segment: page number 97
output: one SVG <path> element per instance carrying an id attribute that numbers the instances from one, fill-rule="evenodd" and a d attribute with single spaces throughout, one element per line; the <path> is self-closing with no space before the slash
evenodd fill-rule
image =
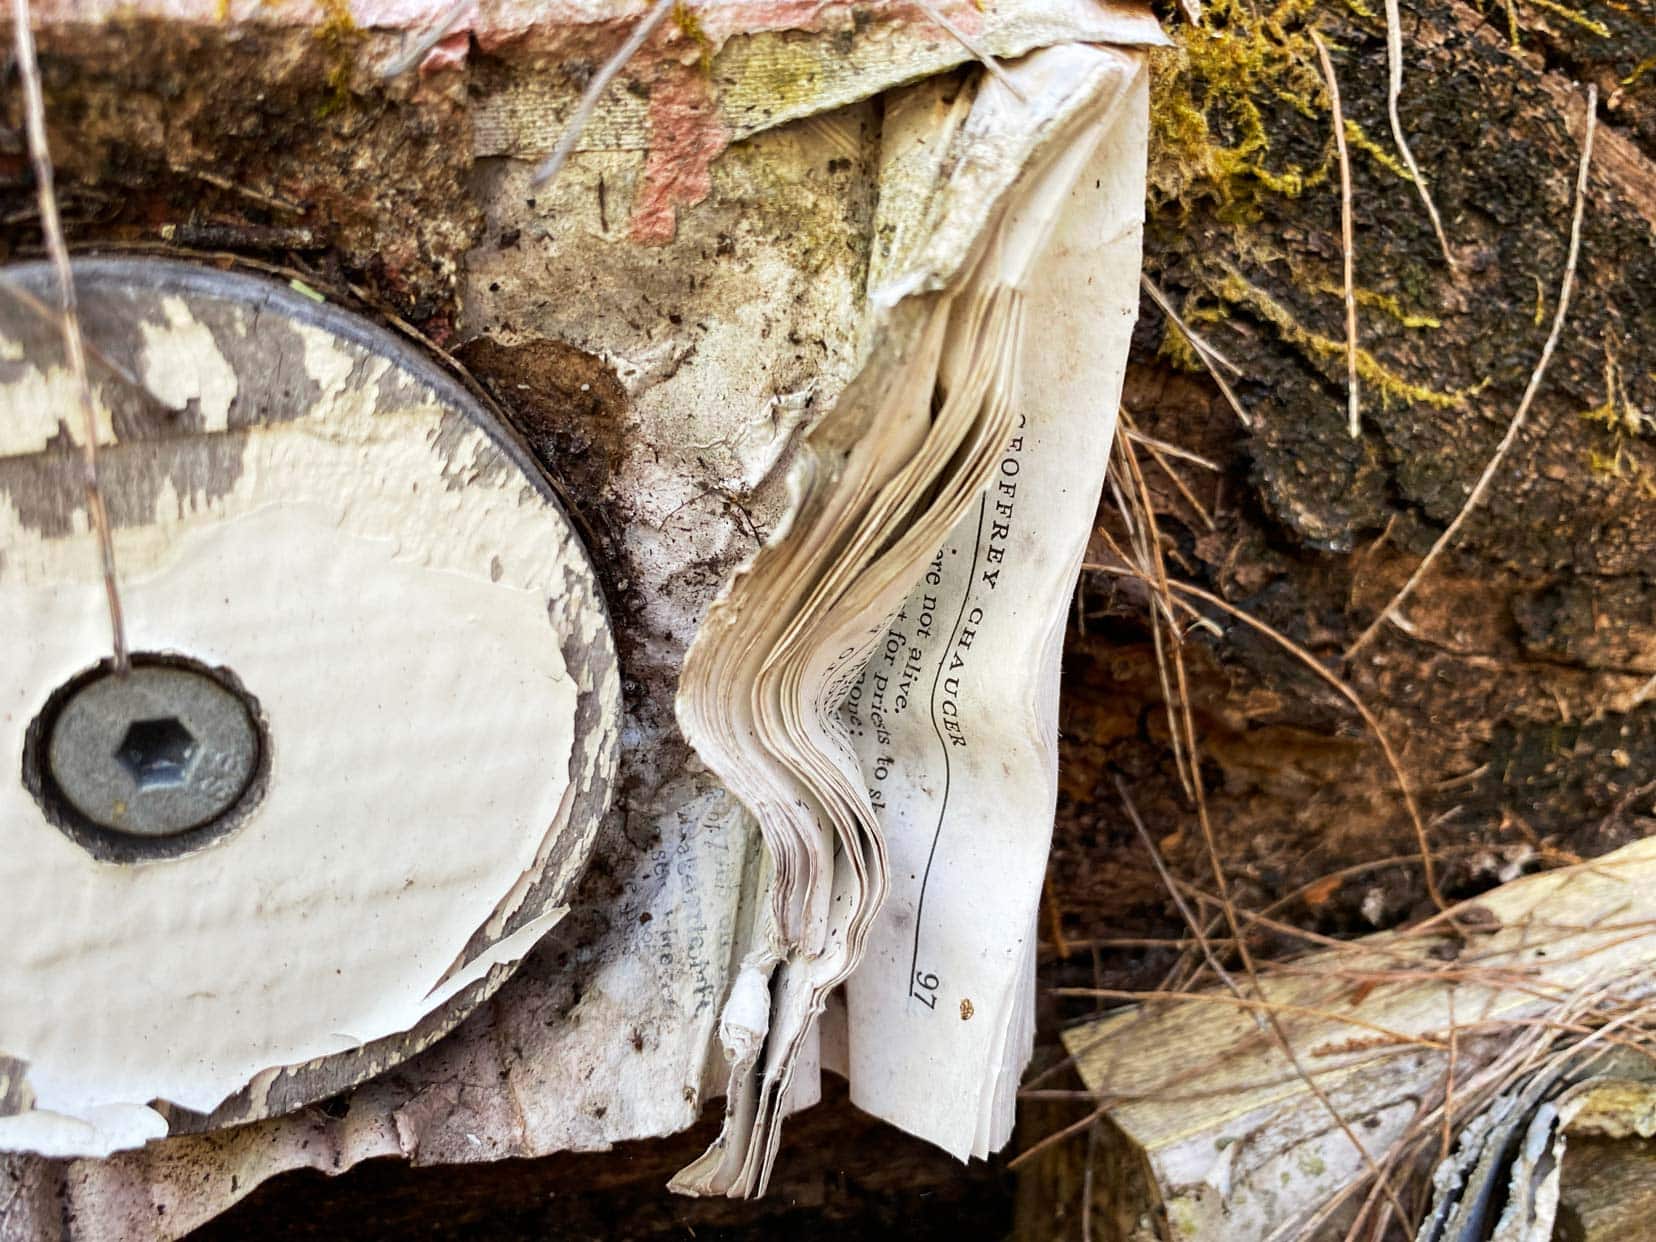
<path id="1" fill-rule="evenodd" d="M 930 1009 L 935 1010 L 940 980 L 936 974 L 921 970 L 916 970 L 911 985 L 910 995 Z"/>

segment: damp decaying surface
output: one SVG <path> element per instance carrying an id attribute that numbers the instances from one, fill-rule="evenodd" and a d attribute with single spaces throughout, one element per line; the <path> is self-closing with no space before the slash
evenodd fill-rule
<path id="1" fill-rule="evenodd" d="M 1584 0 L 1577 20 L 1524 5 L 1515 49 L 1504 6 L 1405 0 L 1405 124 L 1443 217 L 1457 269 L 1446 266 L 1414 189 L 1388 162 L 1383 26 L 1345 6 L 1290 0 L 1264 31 L 1231 5 L 1214 5 L 1215 38 L 1160 63 L 1146 268 L 1185 317 L 1245 373 L 1233 383 L 1254 424 L 1246 429 L 1147 300 L 1124 400 L 1142 434 L 1202 456 L 1217 469 L 1169 457 L 1212 526 L 1141 449 L 1171 572 L 1261 619 L 1347 678 L 1390 732 L 1421 802 L 1449 896 L 1467 895 L 1524 870 L 1602 852 L 1650 831 L 1656 816 L 1656 696 L 1639 699 L 1656 670 L 1656 189 L 1656 26 L 1635 6 Z M 473 161 L 462 74 L 380 85 L 340 50 L 380 36 L 342 28 L 329 35 L 270 31 L 240 37 L 229 61 L 222 33 L 76 34 L 73 57 L 43 38 L 48 103 L 72 242 L 156 246 L 171 238 L 281 266 L 330 290 L 350 285 L 459 355 L 576 496 L 616 615 L 624 670 L 665 667 L 681 636 L 648 615 L 614 482 L 642 432 L 629 422 L 636 387 L 583 347 L 575 328 L 468 314 L 459 296 L 468 261 L 498 282 L 538 239 L 478 196 L 513 175 L 511 161 Z M 1349 935 L 1399 924 L 1426 904 L 1414 842 L 1392 775 L 1352 711 L 1281 648 L 1210 609 L 1218 633 L 1193 629 L 1185 645 L 1212 820 L 1239 902 L 1317 931 Z M 1041 986 L 1154 987 L 1177 953 L 1115 942 L 1179 936 L 1181 923 L 1113 791 L 1119 774 L 1176 874 L 1210 884 L 1201 838 L 1175 773 L 1142 589 L 1089 575 L 1078 598 L 1065 670 L 1060 809 L 1044 926 Z M 931 1202 L 944 1219 L 1037 1238 L 1077 1237 L 1082 1142 L 1035 1166 L 1018 1201 L 1000 1165 L 963 1170 L 848 1122 L 803 1134 L 784 1164 L 811 1189 L 778 1188 L 868 1237 L 914 1226 L 892 1197 Z M 583 1211 L 638 1221 L 633 1237 L 681 1236 L 687 1217 L 660 1210 L 660 1178 L 600 1175 L 597 1158 L 538 1163 L 546 1194 L 591 1186 L 566 1220 L 476 1193 L 488 1170 L 356 1171 L 323 1188 L 309 1172 L 276 1180 L 235 1211 L 236 1236 L 279 1236 L 304 1197 L 349 1213 L 367 1237 L 464 1202 L 437 1236 L 579 1236 Z M 1558 303 L 1587 81 L 1601 86 L 1600 123 L 1575 299 L 1561 342 L 1525 428 L 1479 512 L 1404 609 L 1413 633 L 1389 627 L 1348 667 L 1340 658 L 1455 515 L 1516 409 Z M 1303 37 L 1309 23 L 1328 32 L 1347 114 L 1367 143 L 1352 141 L 1364 415 L 1361 437 L 1346 435 L 1337 182 L 1326 101 Z M 10 255 L 37 247 L 20 147 L 4 146 Z M 722 1206 L 694 1223 L 698 1236 L 771 1236 L 772 1210 Z M 677 255 L 716 270 L 741 264 L 739 218 L 702 248 Z M 671 1166 L 674 1139 L 608 1157 L 623 1168 Z M 624 221 L 631 181 L 620 172 L 590 204 Z M 1074 1116 L 1042 1103 L 1024 1117 L 1024 1145 Z M 1095 1237 L 1128 1236 L 1137 1218 L 1117 1205 L 1094 1214 Z M 596 906 L 613 897 L 615 864 L 602 861 L 584 891 Z M 1046 999 L 1047 1031 L 1092 1007 Z M 556 976 L 572 950 L 565 944 L 528 969 Z M 865 1152 L 893 1151 L 876 1192 Z M 750 499 L 734 479 L 709 505 Z"/>
<path id="2" fill-rule="evenodd" d="M 1337 188 L 1326 109 L 1302 79 L 1272 103 L 1281 78 L 1253 83 L 1271 146 L 1250 157 L 1263 171 L 1177 181 L 1152 153 L 1152 176 L 1174 195 L 1153 205 L 1146 269 L 1191 324 L 1244 371 L 1234 385 L 1254 424 L 1246 429 L 1147 300 L 1124 401 L 1142 433 L 1201 455 L 1218 470 L 1167 457 L 1207 513 L 1199 515 L 1142 446 L 1137 450 L 1158 509 L 1170 575 L 1208 590 L 1279 631 L 1347 681 L 1380 717 L 1418 793 L 1449 895 L 1466 895 L 1524 870 L 1603 852 L 1650 831 L 1656 750 L 1655 546 L 1656 454 L 1655 145 L 1635 120 L 1651 103 L 1649 77 L 1621 87 L 1656 46 L 1656 27 L 1605 4 L 1583 9 L 1621 32 L 1614 47 L 1577 25 L 1527 22 L 1521 47 L 1464 4 L 1405 6 L 1410 69 L 1401 112 L 1444 219 L 1457 270 L 1447 269 L 1412 185 L 1354 143 L 1352 152 L 1363 391 L 1362 435 L 1347 436 Z M 1255 909 L 1286 899 L 1290 918 L 1325 932 L 1358 933 L 1398 924 L 1426 900 L 1418 865 L 1383 867 L 1325 880 L 1341 869 L 1415 852 L 1413 833 L 1379 748 L 1352 710 L 1281 646 L 1207 607 L 1219 633 L 1197 628 L 1185 643 L 1210 805 L 1240 899 Z M 1211 886 L 1199 833 L 1173 773 L 1166 718 L 1137 585 L 1096 575 L 1083 583 L 1068 663 L 1061 827 L 1050 882 L 1068 938 L 1176 933 L 1156 878 L 1104 775 L 1118 771 L 1179 872 Z M 1390 625 L 1349 663 L 1341 659 L 1460 509 L 1516 411 L 1558 304 L 1582 132 L 1584 85 L 1551 56 L 1556 45 L 1593 51 L 1604 91 L 1575 293 L 1562 339 L 1525 425 L 1480 508 L 1403 609 L 1410 633 Z M 1318 10 L 1331 29 L 1347 117 L 1386 152 L 1383 27 Z M 1199 155 L 1178 91 L 1192 89 L 1188 77 L 1165 86 L 1157 117 L 1163 159 Z M 1210 100 L 1211 143 L 1240 143 Z M 1137 977 L 1134 959 L 1114 955 L 1118 978 Z M 1101 520 L 1120 531 L 1110 502 Z"/>
<path id="3" fill-rule="evenodd" d="M 1446 895 L 1464 898 L 1523 872 L 1603 853 L 1656 829 L 1656 633 L 1652 630 L 1656 319 L 1656 147 L 1650 133 L 1656 24 L 1630 6 L 1585 3 L 1581 21 L 1524 9 L 1516 49 L 1501 5 L 1405 3 L 1404 124 L 1441 212 L 1457 270 L 1448 270 L 1413 186 L 1367 148 L 1389 157 L 1383 26 L 1338 5 L 1278 5 L 1270 31 L 1223 4 L 1211 16 L 1225 36 L 1164 64 L 1153 133 L 1148 272 L 1189 323 L 1242 368 L 1232 382 L 1254 425 L 1246 428 L 1148 299 L 1123 401 L 1142 433 L 1200 455 L 1217 469 L 1166 456 L 1207 514 L 1199 514 L 1141 442 L 1136 451 L 1155 501 L 1169 571 L 1271 626 L 1348 683 L 1378 715 L 1418 795 Z M 1379 747 L 1356 714 L 1291 653 L 1212 606 L 1197 605 L 1216 629 L 1192 627 L 1184 645 L 1212 823 L 1238 905 L 1323 934 L 1360 935 L 1430 913 L 1412 828 Z M 1084 579 L 1067 654 L 1059 827 L 1050 869 L 1045 983 L 1112 988 L 1159 987 L 1182 954 L 1142 943 L 1186 934 L 1114 789 L 1119 774 L 1174 874 L 1211 892 L 1212 872 L 1190 800 L 1179 786 L 1141 586 L 1101 574 Z M 1558 306 L 1589 81 L 1600 86 L 1599 120 L 1575 294 L 1559 346 L 1525 425 L 1482 504 L 1402 610 L 1410 631 L 1390 625 L 1350 662 L 1342 658 L 1454 518 L 1514 416 Z M 1360 437 L 1347 436 L 1337 164 L 1315 57 L 1300 57 L 1308 17 L 1330 38 L 1351 138 L 1364 410 Z M 1128 1237 L 1144 1218 L 1141 1175 L 1107 1137 L 1095 1148 L 1096 1237 Z M 1074 1237 L 1083 1144 L 1074 1143 L 1033 1175 L 1070 1213 L 1041 1236 Z M 1293 936 L 1260 934 L 1254 952 L 1267 958 L 1299 949 Z M 1049 1001 L 1054 1023 L 1112 1002 Z M 1107 497 L 1100 522 L 1121 540 L 1122 524 Z M 1084 1114 L 1052 1105 L 1048 1130 Z M 1230 74 L 1230 94 L 1199 75 Z"/>
<path id="4" fill-rule="evenodd" d="M 273 1182 L 196 1235 L 204 1242 L 252 1237 L 389 1239 L 418 1234 L 512 1242 L 523 1238 L 716 1239 L 785 1237 L 824 1242 L 848 1236 L 912 1238 L 940 1242 L 966 1237 L 1005 1237 L 1013 1231 L 1012 1176 L 1006 1173 L 963 1175 L 963 1167 L 945 1154 L 856 1112 L 839 1091 L 795 1120 L 794 1136 L 808 1156 L 781 1170 L 767 1197 L 755 1202 L 687 1199 L 662 1192 L 661 1184 L 706 1145 L 718 1129 L 715 1117 L 674 1138 L 595 1155 L 572 1155 L 461 1168 L 413 1170 L 394 1162 L 377 1161 L 334 1181 L 309 1172 Z"/>
<path id="5" fill-rule="evenodd" d="M 27 1162 L 6 1209 L 7 1230 L 26 1212 L 30 1237 L 63 1221 L 75 1236 L 126 1236 L 157 1226 L 173 1237 L 280 1168 L 306 1164 L 331 1171 L 378 1153 L 435 1165 L 566 1146 L 601 1147 L 615 1134 L 667 1132 L 693 1123 L 719 997 L 715 971 L 733 933 L 728 921 L 678 926 L 675 905 L 699 909 L 693 885 L 733 897 L 750 853 L 743 840 L 688 849 L 712 783 L 677 737 L 672 715 L 673 677 L 702 605 L 782 511 L 784 454 L 801 423 L 847 379 L 867 242 L 874 129 L 867 104 L 738 143 L 711 173 L 712 204 L 662 244 L 640 251 L 624 223 L 645 154 L 631 149 L 585 157 L 552 200 L 536 194 L 524 160 L 473 159 L 461 88 L 385 86 L 334 46 L 346 33 L 362 62 L 391 38 L 341 30 L 230 32 L 127 27 L 141 54 L 108 33 L 84 44 L 60 28 L 42 33 L 50 115 L 71 118 L 53 131 L 72 245 L 82 250 L 169 252 L 222 268 L 251 268 L 294 286 L 288 297 L 319 297 L 458 352 L 474 372 L 474 388 L 538 455 L 598 562 L 623 665 L 627 747 L 616 802 L 566 920 L 516 976 L 511 996 L 373 1088 L 273 1123 L 178 1141 L 102 1164 Z M 8 191 L 16 217 L 5 241 L 14 257 L 39 253 L 28 186 L 18 170 Z M 634 1113 L 611 1097 L 616 1075 L 658 1074 L 676 1072 Z M 663 1016 L 637 995 L 677 971 L 692 1012 Z M 166 102 L 209 64 L 213 100 L 170 112 Z M 741 325 L 707 324 L 696 312 L 711 281 Z M 316 129 L 283 151 L 280 127 L 302 115 Z M 170 129 L 144 129 L 133 110 L 168 110 Z M 543 1072 L 574 1085 L 548 1094 Z M 701 874 L 709 857 L 734 874 Z M 422 1028 L 402 1052 L 440 1033 Z M 221 130 L 216 116 L 255 119 Z M 221 1121 L 246 1114 L 234 1097 Z M 575 282 L 598 271 L 603 288 Z M 795 237 L 788 256 L 771 239 Z"/>
<path id="6" fill-rule="evenodd" d="M 381 83 L 365 64 L 373 49 L 393 46 L 391 35 L 361 31 L 343 16 L 317 28 L 209 27 L 148 21 L 53 27 L 40 35 L 49 137 L 62 184 L 60 196 L 70 241 L 122 247 L 175 246 L 204 251 L 229 251 L 316 268 L 336 280 L 363 281 L 395 311 L 440 338 L 461 256 L 475 233 L 479 216 L 462 189 L 471 161 L 463 82 L 456 73 Z M 32 195 L 19 133 L 16 94 L 7 95 L 8 136 L 0 168 L 12 221 L 25 227 L 7 237 L 11 257 L 31 243 Z"/>

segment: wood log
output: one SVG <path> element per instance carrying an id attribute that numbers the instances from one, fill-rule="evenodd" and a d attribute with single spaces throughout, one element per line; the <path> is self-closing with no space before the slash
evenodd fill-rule
<path id="1" fill-rule="evenodd" d="M 1430 927 L 1380 935 L 1270 968 L 1261 978 L 1138 1007 L 1068 1031 L 1064 1041 L 1113 1122 L 1152 1168 L 1170 1233 L 1174 1238 L 1323 1236 L 1319 1229 L 1350 1221 L 1364 1203 L 1380 1169 L 1399 1186 L 1440 1157 L 1438 1139 L 1459 1131 L 1496 1093 L 1529 1069 L 1562 1056 L 1593 1029 L 1647 1002 L 1656 942 L 1656 840 L 1625 847 L 1591 864 L 1518 879 L 1448 913 Z"/>

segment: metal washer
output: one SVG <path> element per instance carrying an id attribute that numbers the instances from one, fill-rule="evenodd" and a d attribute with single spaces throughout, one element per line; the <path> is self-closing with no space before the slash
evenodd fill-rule
<path id="1" fill-rule="evenodd" d="M 102 669 L 71 691 L 51 719 L 44 755 L 50 782 L 73 810 L 99 829 L 142 837 L 167 837 L 203 828 L 235 811 L 254 781 L 264 747 L 256 714 L 235 690 L 199 667 L 145 661 L 124 672 Z"/>

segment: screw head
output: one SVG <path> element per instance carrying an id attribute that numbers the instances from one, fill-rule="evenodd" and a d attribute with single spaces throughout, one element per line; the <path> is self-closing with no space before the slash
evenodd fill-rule
<path id="1" fill-rule="evenodd" d="M 233 809 L 251 784 L 259 765 L 261 747 L 258 725 L 241 695 L 206 672 L 167 664 L 140 664 L 122 674 L 100 670 L 70 691 L 51 721 L 44 753 L 52 783 L 74 810 L 99 829 L 141 837 L 167 837 L 201 828 Z"/>
<path id="2" fill-rule="evenodd" d="M 129 728 L 116 754 L 117 760 L 127 769 L 141 790 L 181 785 L 198 750 L 196 738 L 176 716 L 135 721 Z"/>

